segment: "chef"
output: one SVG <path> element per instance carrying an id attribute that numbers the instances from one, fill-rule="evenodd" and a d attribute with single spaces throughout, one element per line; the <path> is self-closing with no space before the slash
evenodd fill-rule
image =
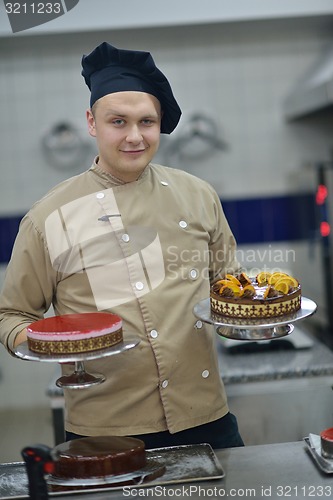
<path id="1" fill-rule="evenodd" d="M 137 347 L 121 354 L 85 362 L 87 370 L 101 372 L 107 377 L 103 384 L 79 390 L 64 389 L 66 411 L 65 426 L 67 439 L 85 436 L 116 435 L 135 436 L 145 441 L 147 447 L 155 447 L 206 442 L 217 448 L 243 446 L 236 419 L 229 411 L 224 387 L 220 377 L 212 327 L 197 320 L 193 313 L 195 304 L 209 296 L 210 284 L 227 273 L 234 272 L 239 266 L 235 256 L 236 244 L 221 207 L 219 197 L 209 184 L 185 172 L 152 163 L 159 146 L 161 133 L 170 134 L 178 124 L 181 113 L 168 81 L 148 52 L 118 49 L 105 42 L 82 58 L 82 74 L 91 92 L 90 106 L 86 113 L 89 134 L 96 139 L 98 155 L 88 170 L 59 184 L 34 205 L 22 220 L 7 270 L 0 302 L 0 340 L 10 352 L 26 339 L 26 326 L 41 319 L 52 305 L 56 315 L 100 311 L 116 313 L 123 318 L 124 336 L 138 336 L 141 340 Z M 73 367 L 62 365 L 63 375 L 69 374 Z"/>

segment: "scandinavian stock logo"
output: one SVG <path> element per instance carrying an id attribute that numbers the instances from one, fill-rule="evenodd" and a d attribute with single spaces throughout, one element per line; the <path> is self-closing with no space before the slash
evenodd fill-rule
<path id="1" fill-rule="evenodd" d="M 24 1 L 11 1 L 3 0 L 5 8 L 13 33 L 15 33 L 33 28 L 34 27 L 47 23 L 65 14 L 74 8 L 79 2 L 79 0 L 60 0 L 36 1 L 32 0 Z"/>
<path id="2" fill-rule="evenodd" d="M 45 232 L 47 246 L 52 267 L 56 273 L 64 279 L 72 278 L 79 291 L 83 274 L 88 281 L 98 310 L 105 310 L 131 301 L 147 294 L 158 287 L 165 278 L 165 267 L 162 249 L 158 233 L 154 228 L 139 226 L 130 226 L 125 229 L 117 202 L 112 189 L 107 189 L 97 193 L 93 193 L 67 203 L 51 213 L 45 221 Z"/>

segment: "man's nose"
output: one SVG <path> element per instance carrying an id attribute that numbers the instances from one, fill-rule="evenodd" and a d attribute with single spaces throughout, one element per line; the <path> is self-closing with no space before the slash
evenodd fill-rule
<path id="1" fill-rule="evenodd" d="M 139 127 L 137 125 L 133 125 L 129 130 L 126 139 L 129 143 L 130 142 L 138 143 L 142 141 L 143 137 Z"/>

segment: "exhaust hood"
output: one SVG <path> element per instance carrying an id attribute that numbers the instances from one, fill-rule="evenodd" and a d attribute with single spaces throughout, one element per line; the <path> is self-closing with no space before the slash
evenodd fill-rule
<path id="1" fill-rule="evenodd" d="M 287 120 L 291 120 L 301 118 L 313 113 L 324 109 L 333 106 L 333 45 L 322 56 L 309 70 L 287 98 L 284 104 L 284 113 Z"/>

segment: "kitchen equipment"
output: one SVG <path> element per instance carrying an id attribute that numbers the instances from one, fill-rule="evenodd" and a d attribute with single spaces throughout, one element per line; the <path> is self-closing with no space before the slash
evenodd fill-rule
<path id="1" fill-rule="evenodd" d="M 288 96 L 284 104 L 284 114 L 288 120 L 293 120 L 298 119 L 327 108 L 331 107 L 333 103 L 333 47 L 331 44 L 320 57 L 307 71 L 302 80 L 297 83 L 292 91 Z"/>
<path id="2" fill-rule="evenodd" d="M 310 322 L 319 338 L 325 342 L 329 347 L 333 347 L 333 234 L 333 161 L 319 161 L 310 163 L 305 167 L 293 173 L 291 181 L 301 190 L 312 193 L 312 203 L 313 221 L 307 229 L 307 239 L 297 245 L 297 257 L 291 265 L 291 270 L 294 276 L 302 276 L 302 289 L 304 294 L 313 297 L 318 306 L 315 318 Z"/>
<path id="3" fill-rule="evenodd" d="M 38 444 L 38 445 L 29 446 L 24 448 L 21 453 L 26 465 L 26 469 L 28 477 L 29 497 L 34 500 L 44 500 L 48 499 L 48 487 L 45 479 L 45 475 L 53 471 L 53 460 L 51 456 L 51 449 L 47 446 Z"/>
<path id="4" fill-rule="evenodd" d="M 79 129 L 73 124 L 66 121 L 62 121 L 53 125 L 42 137 L 42 149 L 48 162 L 55 168 L 63 170 L 67 170 L 79 167 L 84 163 L 91 153 L 91 145 Z"/>

